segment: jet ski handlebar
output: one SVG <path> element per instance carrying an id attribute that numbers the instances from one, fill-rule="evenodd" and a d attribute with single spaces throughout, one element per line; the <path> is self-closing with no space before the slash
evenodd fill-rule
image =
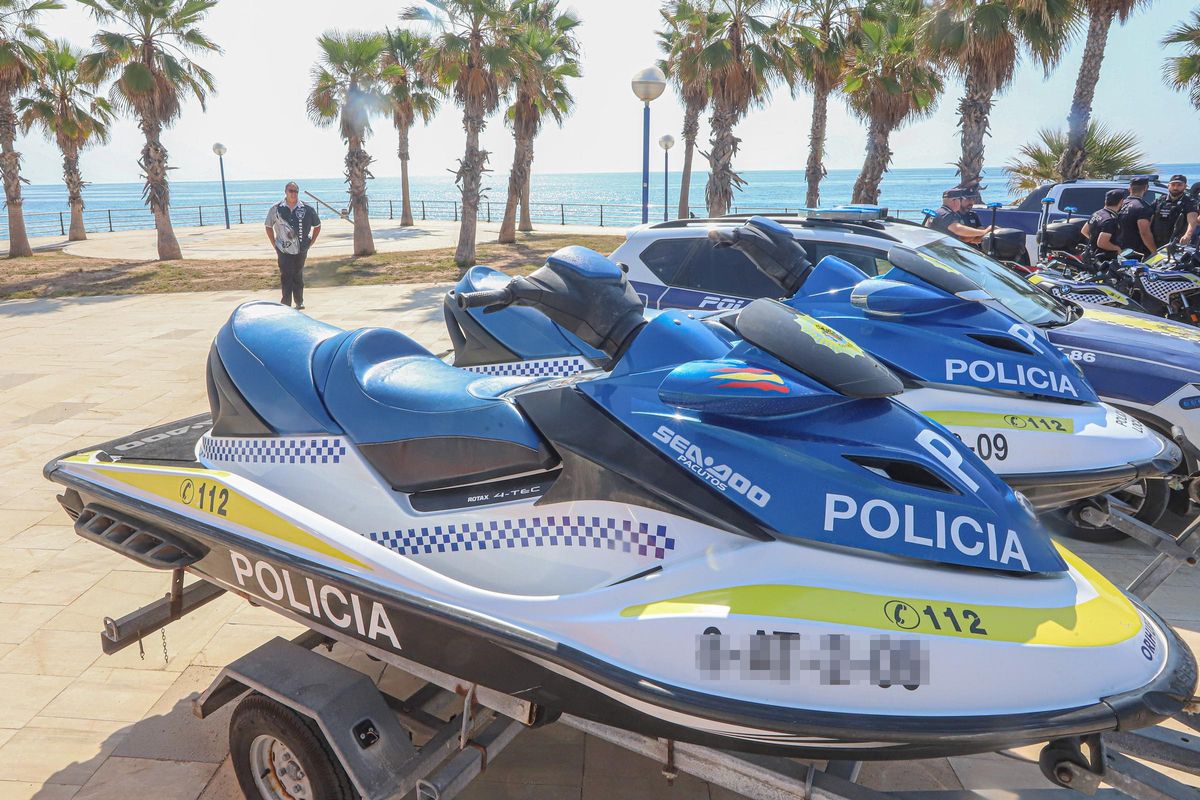
<path id="1" fill-rule="evenodd" d="M 787 228 L 768 218 L 755 216 L 741 226 L 725 229 L 713 226 L 708 229 L 708 237 L 715 247 L 732 247 L 745 255 L 757 269 L 781 287 L 785 296 L 790 296 L 798 290 L 812 269 L 806 251 Z"/>
<path id="2" fill-rule="evenodd" d="M 458 305 L 461 309 L 478 308 L 485 308 L 485 313 L 489 313 L 503 309 L 515 302 L 517 298 L 517 293 L 514 286 L 520 278 L 514 278 L 510 283 L 499 289 L 457 293 L 455 297 Z"/>

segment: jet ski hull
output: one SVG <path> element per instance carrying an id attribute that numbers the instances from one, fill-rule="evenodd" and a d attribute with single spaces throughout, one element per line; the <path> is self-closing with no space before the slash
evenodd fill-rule
<path id="1" fill-rule="evenodd" d="M 115 512 L 149 530 L 166 531 L 195 558 L 185 568 L 202 578 L 331 636 L 352 640 L 385 656 L 396 655 L 542 706 L 551 715 L 562 711 L 640 733 L 724 748 L 798 757 L 913 758 L 980 752 L 1061 737 L 1140 727 L 1176 713 L 1192 697 L 1197 673 L 1190 651 L 1155 614 L 1138 606 L 1139 639 L 1123 645 L 1149 647 L 1158 670 L 1142 685 L 1062 708 L 1041 708 L 1022 713 L 922 714 L 850 712 L 761 701 L 771 695 L 760 675 L 732 687 L 727 680 L 713 681 L 714 692 L 695 680 L 672 681 L 601 658 L 596 652 L 504 618 L 504 599 L 496 595 L 494 607 L 470 607 L 382 582 L 369 570 L 333 564 L 285 537 L 271 543 L 219 515 L 220 494 L 214 492 L 212 512 L 189 514 L 195 503 L 158 502 L 100 479 L 95 471 L 119 468 L 151 476 L 195 469 L 193 482 L 209 477 L 211 486 L 223 485 L 222 473 L 183 459 L 206 425 L 198 417 L 101 447 L 101 451 L 127 454 L 117 464 L 90 456 L 63 457 L 47 466 L 47 477 L 70 488 L 63 505 L 75 516 L 86 509 Z M 656 632 L 672 630 L 676 640 L 701 643 L 695 654 L 663 652 L 661 662 L 690 663 L 707 651 L 704 613 L 675 600 L 642 609 L 626 608 L 617 619 L 584 620 L 580 624 L 618 636 L 631 625 L 652 625 L 650 637 L 667 641 Z M 857 689 L 885 708 L 889 698 L 920 697 L 920 692 L 884 682 Z M 768 634 L 764 641 L 775 648 L 787 639 Z M 708 620 L 731 631 L 732 617 Z M 778 697 L 787 695 L 786 681 L 774 681 Z M 671 616 L 690 615 L 681 629 Z M 783 624 L 781 620 L 762 617 L 761 624 Z M 759 622 L 752 615 L 745 618 L 750 630 Z M 1049 673 L 1039 680 L 1056 681 Z"/>

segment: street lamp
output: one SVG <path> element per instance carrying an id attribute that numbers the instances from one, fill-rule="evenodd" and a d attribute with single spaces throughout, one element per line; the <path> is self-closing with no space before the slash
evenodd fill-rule
<path id="1" fill-rule="evenodd" d="M 227 147 L 223 144 L 218 142 L 213 145 L 212 150 L 219 158 L 223 200 L 226 228 L 230 230 L 230 221 L 223 164 L 223 157 L 227 152 Z"/>
<path id="2" fill-rule="evenodd" d="M 669 197 L 669 150 L 673 147 L 675 140 L 672 135 L 666 134 L 659 138 L 659 144 L 664 151 L 664 222 L 668 221 Z"/>
<path id="3" fill-rule="evenodd" d="M 649 103 L 662 95 L 666 87 L 666 79 L 662 70 L 655 66 L 644 69 L 635 74 L 630 84 L 636 97 L 644 103 L 643 128 L 642 222 L 644 224 L 648 222 L 649 186 L 650 110 Z"/>

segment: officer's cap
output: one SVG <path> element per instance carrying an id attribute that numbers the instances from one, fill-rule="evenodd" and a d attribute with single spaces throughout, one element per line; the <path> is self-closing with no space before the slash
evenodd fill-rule
<path id="1" fill-rule="evenodd" d="M 1123 189 L 1113 189 L 1106 192 L 1105 199 L 1105 205 L 1112 205 L 1121 202 L 1128 196 L 1128 192 Z"/>

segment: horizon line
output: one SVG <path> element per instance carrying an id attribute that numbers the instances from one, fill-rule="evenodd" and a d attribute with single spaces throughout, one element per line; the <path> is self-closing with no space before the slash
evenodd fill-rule
<path id="1" fill-rule="evenodd" d="M 585 171 L 545 171 L 533 174 L 545 176 L 593 175 L 641 175 L 639 170 L 589 170 Z M 303 176 L 227 179 L 226 184 L 278 180 L 345 180 L 343 175 L 330 176 Z M 935 166 L 895 167 L 884 174 L 884 180 L 889 173 L 916 170 L 955 170 L 955 163 Z M 738 174 L 759 173 L 805 173 L 803 168 L 788 169 L 744 169 Z M 118 185 L 144 185 L 144 180 L 123 180 L 119 181 L 92 181 L 85 184 L 89 186 Z M 1200 166 L 1200 160 L 1187 162 L 1153 162 L 1156 167 Z M 171 180 L 170 184 L 197 183 L 220 183 L 220 178 Z M 26 188 L 45 186 L 66 186 L 60 181 L 26 184 Z M 444 178 L 440 173 L 426 174 L 410 174 L 410 178 Z M 827 172 L 842 171 L 860 171 L 860 167 L 827 168 Z M 707 169 L 693 169 L 692 175 L 706 175 Z M 985 166 L 984 171 L 994 170 L 1003 171 L 1003 166 Z M 388 178 L 400 179 L 401 175 L 381 175 L 373 179 Z M 663 173 L 651 170 L 651 178 Z M 682 174 L 682 170 L 672 170 L 669 174 Z"/>

